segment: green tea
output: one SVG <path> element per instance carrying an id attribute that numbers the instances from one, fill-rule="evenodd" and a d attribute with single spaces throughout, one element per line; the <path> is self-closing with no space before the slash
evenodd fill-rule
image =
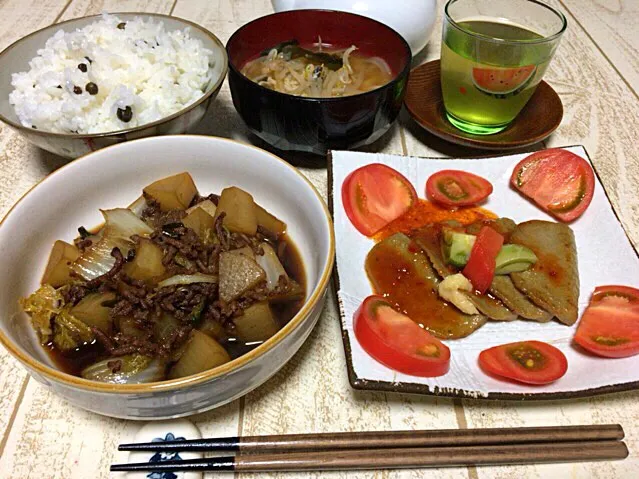
<path id="1" fill-rule="evenodd" d="M 533 94 L 545 71 L 552 56 L 556 44 L 538 43 L 542 36 L 518 25 L 488 21 L 476 21 L 470 20 L 457 23 L 460 29 L 446 23 L 444 32 L 441 53 L 441 82 L 444 103 L 450 122 L 462 130 L 478 134 L 490 134 L 503 130 L 517 115 Z M 506 43 L 501 40 L 510 40 L 518 43 Z"/>

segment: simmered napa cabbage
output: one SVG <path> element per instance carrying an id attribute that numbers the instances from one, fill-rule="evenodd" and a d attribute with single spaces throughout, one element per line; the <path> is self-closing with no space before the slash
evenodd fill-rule
<path id="1" fill-rule="evenodd" d="M 53 332 L 52 327 L 52 320 L 61 311 L 64 304 L 64 300 L 62 294 L 51 285 L 46 283 L 28 297 L 19 299 L 19 303 L 23 310 L 30 315 L 32 324 L 38 335 L 42 344 L 48 343 Z"/>
<path id="2" fill-rule="evenodd" d="M 56 348 L 63 352 L 71 351 L 87 345 L 95 340 L 95 334 L 87 324 L 73 316 L 67 306 L 60 311 L 53 319 L 53 343 Z"/>
<path id="3" fill-rule="evenodd" d="M 112 333 L 113 327 L 113 320 L 110 313 L 117 296 L 115 292 L 105 292 L 103 293 L 98 292 L 89 294 L 83 298 L 74 306 L 70 310 L 70 314 L 90 327 L 94 327 L 106 334 Z"/>
<path id="4" fill-rule="evenodd" d="M 135 384 L 159 381 L 165 378 L 165 362 L 161 360 L 138 354 L 133 354 L 103 360 L 89 366 L 82 370 L 81 375 L 83 378 L 101 382 L 116 384 Z"/>
<path id="5" fill-rule="evenodd" d="M 100 239 L 83 251 L 71 267 L 73 273 L 87 280 L 92 280 L 108 272 L 115 265 L 115 258 L 112 253 L 114 248 L 118 248 L 121 254 L 126 254 L 134 245 L 133 237 L 145 237 L 154 232 L 152 228 L 128 209 L 122 208 L 102 211 L 105 222 Z"/>

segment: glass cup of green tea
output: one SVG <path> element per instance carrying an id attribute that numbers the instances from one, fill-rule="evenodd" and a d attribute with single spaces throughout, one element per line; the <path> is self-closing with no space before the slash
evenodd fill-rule
<path id="1" fill-rule="evenodd" d="M 445 7 L 441 53 L 441 83 L 443 99 L 447 118 L 455 127 L 465 132 L 478 135 L 489 135 L 505 130 L 529 101 L 547 69 L 567 24 L 564 14 L 536 0 L 449 0 Z"/>

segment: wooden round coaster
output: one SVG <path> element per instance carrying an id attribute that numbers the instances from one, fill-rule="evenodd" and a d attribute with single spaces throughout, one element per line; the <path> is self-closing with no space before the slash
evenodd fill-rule
<path id="1" fill-rule="evenodd" d="M 541 81 L 532 97 L 514 121 L 503 131 L 490 135 L 475 135 L 464 132 L 453 126 L 446 118 L 440 84 L 440 60 L 435 60 L 416 67 L 410 73 L 405 100 L 405 104 L 413 119 L 423 128 L 432 134 L 450 142 L 469 147 L 494 150 L 504 150 L 520 148 L 541 141 L 550 135 L 559 125 L 563 116 L 563 106 L 557 93 L 545 81 Z"/>

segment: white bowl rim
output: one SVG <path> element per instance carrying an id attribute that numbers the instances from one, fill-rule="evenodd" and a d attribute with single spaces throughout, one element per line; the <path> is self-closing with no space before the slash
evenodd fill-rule
<path id="1" fill-rule="evenodd" d="M 0 221 L 0 230 L 3 226 L 5 221 L 24 200 L 37 188 L 62 174 L 70 168 L 78 168 L 108 150 L 114 148 L 122 149 L 129 148 L 141 142 L 151 142 L 158 139 L 166 140 L 187 138 L 206 139 L 236 144 L 246 148 L 254 149 L 273 158 L 283 166 L 289 169 L 306 183 L 322 207 L 329 234 L 328 256 L 325 260 L 317 286 L 298 312 L 288 323 L 273 336 L 256 348 L 233 360 L 220 366 L 184 378 L 139 384 L 110 384 L 89 380 L 63 372 L 38 361 L 18 347 L 0 330 L 0 342 L 12 355 L 29 368 L 34 370 L 51 380 L 77 388 L 95 392 L 128 394 L 135 393 L 150 393 L 178 389 L 184 386 L 194 386 L 231 372 L 255 360 L 275 347 L 307 318 L 313 309 L 321 299 L 331 277 L 334 263 L 335 251 L 335 239 L 331 216 L 328 207 L 316 188 L 306 177 L 293 166 L 279 157 L 258 147 L 227 138 L 199 135 L 166 135 L 158 137 L 144 138 L 109 146 L 83 156 L 64 165 L 38 182 L 25 192 Z"/>
<path id="2" fill-rule="evenodd" d="M 224 81 L 228 72 L 228 56 L 225 46 L 217 36 L 204 27 L 183 18 L 157 13 L 133 12 L 122 11 L 108 13 L 115 16 L 123 14 L 174 20 L 184 23 L 186 27 L 194 28 L 209 36 L 216 46 L 222 52 L 223 66 L 222 71 L 215 83 L 207 89 L 199 99 L 170 115 L 155 121 L 129 128 L 98 133 L 60 133 L 26 127 L 9 119 L 0 113 L 0 120 L 13 128 L 42 136 L 51 136 L 60 138 L 77 139 L 116 137 L 140 131 L 160 125 L 179 117 L 195 108 L 204 102 L 220 88 Z M 24 40 L 43 31 L 55 29 L 63 25 L 84 20 L 101 18 L 103 14 L 95 14 L 71 19 L 46 26 L 20 38 L 8 46 L 0 52 L 0 64 L 5 53 L 17 46 Z"/>

